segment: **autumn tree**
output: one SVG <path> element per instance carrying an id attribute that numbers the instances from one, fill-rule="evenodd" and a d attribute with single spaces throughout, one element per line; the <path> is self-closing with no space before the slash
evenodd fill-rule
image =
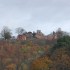
<path id="1" fill-rule="evenodd" d="M 53 48 L 52 46 L 52 50 L 53 50 L 51 54 L 51 58 L 53 62 L 51 67 L 50 70 L 70 70 L 70 59 L 69 61 L 70 57 L 70 36 L 63 36 L 62 38 L 58 39 L 56 44 Z"/>
<path id="2" fill-rule="evenodd" d="M 32 70 L 49 70 L 50 66 L 51 63 L 52 65 L 52 61 L 47 57 L 41 57 L 43 58 L 38 58 L 32 62 L 31 69 Z"/>
<path id="3" fill-rule="evenodd" d="M 65 48 L 61 48 L 56 50 L 55 51 L 51 56 L 51 58 L 53 62 L 50 69 L 48 70 L 70 70 L 70 51 L 67 50 L 70 48 L 63 47 Z"/>
<path id="4" fill-rule="evenodd" d="M 6 26 L 2 29 L 1 34 L 1 35 L 6 41 L 6 39 L 10 39 L 11 38 L 11 34 L 12 34 L 10 29 Z"/>

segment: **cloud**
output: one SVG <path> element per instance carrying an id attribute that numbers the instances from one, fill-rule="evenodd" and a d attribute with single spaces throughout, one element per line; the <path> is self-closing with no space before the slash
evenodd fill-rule
<path id="1" fill-rule="evenodd" d="M 9 26 L 14 31 L 15 28 L 19 27 L 23 27 L 25 30 L 30 31 L 36 31 L 38 29 L 42 30 L 43 33 L 47 34 L 53 31 L 54 30 L 55 30 L 60 27 L 64 30 L 67 31 L 69 31 L 70 27 L 69 29 L 70 21 L 70 0 L 0 0 L 0 28 L 2 28 L 4 26 Z"/>

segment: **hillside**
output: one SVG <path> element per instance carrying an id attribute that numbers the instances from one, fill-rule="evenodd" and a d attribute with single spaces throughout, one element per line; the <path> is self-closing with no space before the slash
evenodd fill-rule
<path id="1" fill-rule="evenodd" d="M 17 36 L 17 38 L 16 39 L 10 38 L 10 40 L 7 36 L 7 39 L 0 39 L 0 70 L 70 70 L 70 36 L 63 31 L 56 31 L 58 32 L 54 32 L 46 36 L 48 38 L 46 39 L 44 35 L 45 34 L 42 34 L 40 35 L 41 32 L 34 33 L 30 32 Z M 44 37 L 41 37 L 42 36 Z"/>

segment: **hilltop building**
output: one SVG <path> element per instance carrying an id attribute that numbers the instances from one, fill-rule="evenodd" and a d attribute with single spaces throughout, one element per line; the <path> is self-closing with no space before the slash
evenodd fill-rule
<path id="1" fill-rule="evenodd" d="M 24 35 L 19 35 L 17 36 L 17 40 L 23 41 L 21 40 L 26 40 L 26 35 L 22 34 Z"/>

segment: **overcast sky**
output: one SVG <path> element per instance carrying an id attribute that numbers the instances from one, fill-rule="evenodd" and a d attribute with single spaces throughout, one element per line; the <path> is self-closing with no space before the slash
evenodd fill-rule
<path id="1" fill-rule="evenodd" d="M 15 28 L 19 27 L 23 27 L 26 31 L 36 31 L 38 29 L 42 31 L 43 33 L 47 34 L 53 31 L 54 29 L 54 31 L 58 29 L 56 28 L 60 28 L 58 27 L 63 28 L 61 29 L 69 32 L 70 32 L 70 0 L 0 0 L 0 30 L 1 30 L 3 26 L 7 26 L 13 30 L 15 33 Z"/>

